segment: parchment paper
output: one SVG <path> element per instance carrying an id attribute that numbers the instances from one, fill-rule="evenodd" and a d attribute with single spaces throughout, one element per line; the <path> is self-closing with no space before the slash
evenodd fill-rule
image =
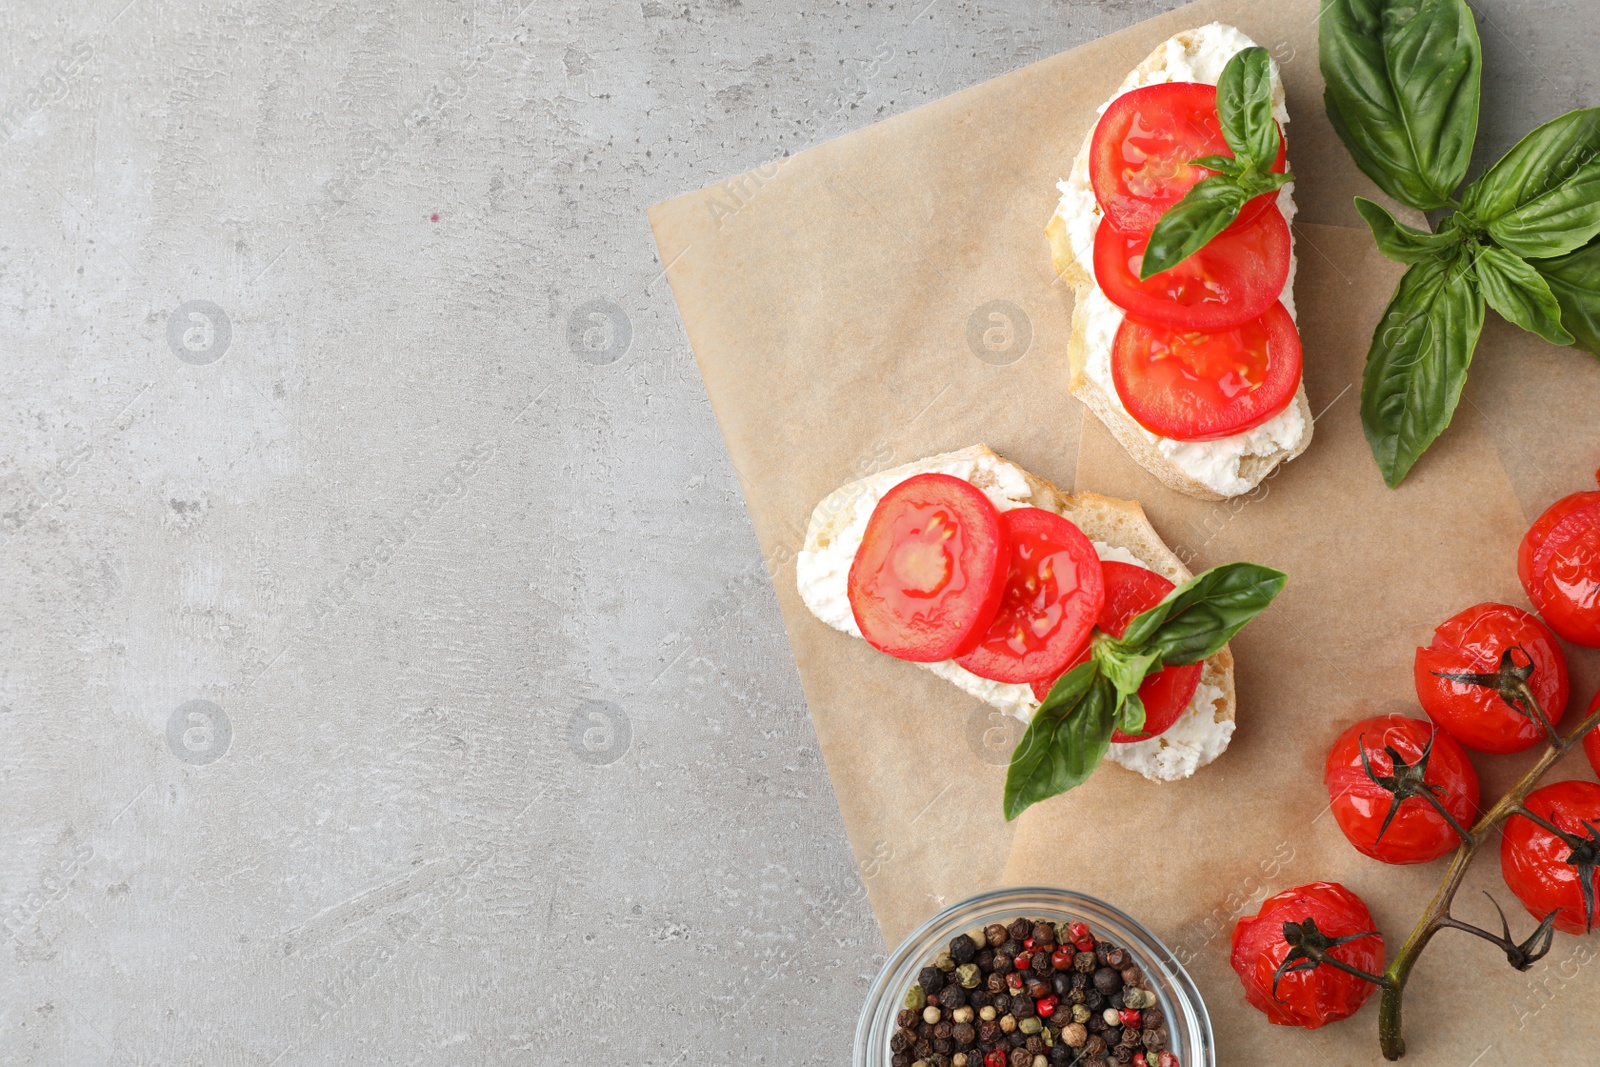
<path id="1" fill-rule="evenodd" d="M 889 945 L 943 905 L 1004 881 L 1063 885 L 1101 895 L 1149 924 L 1190 963 L 1217 1025 L 1223 1062 L 1376 1063 L 1375 1001 L 1356 1019 L 1312 1034 L 1272 1027 L 1244 1003 L 1226 960 L 1231 924 L 1269 892 L 1319 878 L 1341 879 L 1366 898 L 1396 946 L 1438 882 L 1439 866 L 1391 869 L 1357 855 L 1327 815 L 1320 763 L 1332 738 L 1356 717 L 1415 709 L 1410 652 L 1450 613 L 1491 598 L 1523 604 L 1512 555 L 1530 514 L 1585 484 L 1599 462 L 1600 365 L 1492 322 L 1457 423 L 1397 493 L 1384 488 L 1361 436 L 1356 395 L 1366 345 L 1400 269 L 1377 255 L 1350 205 L 1351 194 L 1378 195 L 1351 164 L 1323 116 L 1315 43 L 1316 0 L 1206 0 L 757 171 L 652 208 L 657 243 L 772 574 L 814 723 L 871 902 Z M 1280 566 L 1292 576 L 1281 600 L 1235 642 L 1241 723 L 1229 753 L 1187 782 L 1160 786 L 1108 764 L 1088 784 L 1005 825 L 999 810 L 1005 763 L 1022 727 L 919 669 L 887 658 L 811 618 L 795 592 L 793 560 L 813 505 L 845 480 L 978 440 L 1054 482 L 1141 500 L 1166 540 L 1197 569 L 1240 558 Z M 1168 35 L 1216 19 L 1235 23 L 1276 54 L 1290 95 L 1290 162 L 1297 175 L 1299 278 L 1296 285 L 1316 437 L 1309 451 L 1246 498 L 1208 505 L 1169 492 L 1133 464 L 1064 388 L 1072 293 L 1051 272 L 1042 229 L 1077 146 L 1123 75 Z M 1407 1001 L 1412 1063 L 1467 1066 L 1586 1056 L 1600 1030 L 1591 943 L 1561 936 L 1548 964 L 1517 976 L 1483 944 L 1445 935 L 1425 955 Z M 1463 917 L 1491 921 L 1476 886 L 1496 889 L 1521 930 L 1532 926 L 1501 885 L 1491 848 L 1460 898 Z M 1478 759 L 1487 796 L 1512 780 L 1526 758 Z M 1592 663 L 1575 662 L 1574 703 L 1594 691 Z M 1572 760 L 1555 775 L 1588 773 Z"/>

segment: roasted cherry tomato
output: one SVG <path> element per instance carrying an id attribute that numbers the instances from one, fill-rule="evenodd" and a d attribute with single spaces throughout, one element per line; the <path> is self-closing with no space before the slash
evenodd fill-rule
<path id="1" fill-rule="evenodd" d="M 1395 714 L 1362 720 L 1348 728 L 1337 738 L 1325 761 L 1325 779 L 1335 819 L 1348 840 L 1360 853 L 1390 864 L 1426 863 L 1455 849 L 1462 838 L 1422 792 L 1430 792 L 1463 829 L 1470 830 L 1477 813 L 1480 786 L 1474 769 L 1461 745 L 1432 723 Z"/>
<path id="2" fill-rule="evenodd" d="M 1091 542 L 1074 524 L 1059 515 L 1041 509 L 1019 508 L 1001 514 L 1001 523 L 1010 551 L 1002 601 L 980 643 L 956 660 L 960 666 L 982 678 L 1009 683 L 1025 683 L 1041 677 L 1057 675 L 1086 643 L 1104 601 L 1105 589 L 1100 562 Z"/>
<path id="3" fill-rule="evenodd" d="M 1561 648 L 1549 630 L 1533 615 L 1511 605 L 1486 603 L 1464 610 L 1438 627 L 1430 647 L 1416 649 L 1413 674 L 1419 701 L 1430 718 L 1463 745 L 1477 751 L 1499 754 L 1518 752 L 1538 742 L 1544 735 L 1535 718 L 1509 703 L 1495 687 L 1532 668 L 1527 682 L 1553 726 L 1561 720 L 1569 695 L 1567 668 Z"/>
<path id="4" fill-rule="evenodd" d="M 1560 909 L 1554 927 L 1565 932 L 1581 934 L 1591 929 L 1595 908 L 1595 860 L 1600 851 L 1600 834 L 1589 827 L 1600 826 L 1600 785 L 1584 781 L 1568 780 L 1545 786 L 1529 794 L 1523 805 L 1529 813 L 1562 831 L 1559 836 L 1523 814 L 1513 814 L 1504 822 L 1501 849 L 1502 873 L 1506 883 L 1532 916 L 1540 920 L 1554 910 Z"/>
<path id="5" fill-rule="evenodd" d="M 1089 161 L 1091 185 L 1106 217 L 1125 233 L 1148 235 L 1165 212 L 1185 196 L 1191 187 L 1215 172 L 1191 165 L 1189 161 L 1207 155 L 1234 156 L 1220 129 L 1214 85 L 1195 83 L 1166 83 L 1135 89 L 1116 98 L 1105 110 L 1092 136 Z M 1247 219 L 1272 204 L 1276 194 L 1266 194 L 1252 200 L 1240 214 Z M 1283 174 L 1287 162 L 1280 131 L 1280 149 L 1272 170 Z"/>
<path id="6" fill-rule="evenodd" d="M 1149 236 L 1128 234 L 1105 222 L 1097 229 L 1094 252 L 1094 279 L 1112 302 L 1143 322 L 1191 330 L 1215 330 L 1244 325 L 1261 317 L 1278 302 L 1289 274 L 1291 258 L 1290 230 L 1281 212 L 1273 205 L 1251 219 L 1238 221 L 1175 267 L 1142 281 L 1138 275 Z"/>
<path id="7" fill-rule="evenodd" d="M 1159 603 L 1175 586 L 1166 578 L 1146 568 L 1116 561 L 1101 561 L 1106 587 L 1105 602 L 1096 624 L 1100 630 L 1114 637 L 1121 637 L 1136 616 Z M 1204 664 L 1199 663 L 1185 666 L 1168 667 L 1146 678 L 1138 691 L 1145 708 L 1146 718 L 1145 731 L 1138 735 L 1129 735 L 1119 730 L 1113 733 L 1112 743 L 1127 743 L 1144 740 L 1165 732 L 1186 709 L 1198 685 Z M 1042 702 L 1057 678 L 1053 677 L 1033 682 L 1034 695 Z M 1068 669 L 1087 659 L 1086 650 Z"/>
<path id="8" fill-rule="evenodd" d="M 1588 647 L 1600 647 L 1600 492 L 1590 491 L 1571 495 L 1555 503 L 1539 517 L 1522 540 L 1518 555 L 1518 570 L 1524 589 L 1538 612 L 1555 632 L 1571 642 Z"/>
<path id="9" fill-rule="evenodd" d="M 890 489 L 874 509 L 849 572 L 847 587 L 853 614 L 864 638 L 876 648 L 900 659 L 932 663 L 966 653 L 985 635 L 1004 594 L 1009 545 L 999 513 L 984 493 L 968 482 L 948 475 L 932 473 L 913 476 Z"/>
<path id="10" fill-rule="evenodd" d="M 1276 303 L 1257 320 L 1242 326 L 1210 331 L 1188 330 L 1143 323 L 1131 317 L 1123 320 L 1114 342 L 1111 363 L 1114 386 L 1130 416 L 1152 433 L 1177 440 L 1208 440 L 1243 433 L 1267 421 L 1291 403 L 1301 380 L 1302 358 L 1300 339 L 1294 323 L 1281 303 Z"/>
<path id="11" fill-rule="evenodd" d="M 1288 970 L 1306 958 L 1287 943 L 1285 925 L 1291 923 L 1304 943 L 1314 945 L 1341 962 L 1375 975 L 1384 967 L 1384 943 L 1364 902 L 1339 883 L 1317 882 L 1283 892 L 1265 901 L 1256 916 L 1242 919 L 1233 930 L 1231 964 L 1242 983 L 1247 1000 L 1274 1023 L 1314 1029 L 1355 1013 L 1376 987 L 1369 982 L 1326 965 L 1303 970 Z"/>

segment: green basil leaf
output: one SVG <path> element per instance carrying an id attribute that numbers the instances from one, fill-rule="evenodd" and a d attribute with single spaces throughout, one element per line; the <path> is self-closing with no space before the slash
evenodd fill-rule
<path id="1" fill-rule="evenodd" d="M 1533 261 L 1531 265 L 1540 273 L 1560 306 L 1562 326 L 1575 337 L 1577 347 L 1600 357 L 1600 237 L 1585 246 L 1561 257 Z"/>
<path id="2" fill-rule="evenodd" d="M 1490 236 L 1503 247 L 1527 259 L 1561 256 L 1586 244 L 1600 232 L 1600 107 L 1570 112 L 1532 131 L 1464 192 L 1462 211 L 1486 227 Z"/>
<path id="3" fill-rule="evenodd" d="M 1256 46 L 1244 49 L 1234 55 L 1225 66 L 1217 84 L 1217 110 L 1224 138 L 1238 159 L 1263 171 L 1269 170 L 1281 146 L 1281 138 L 1273 116 L 1271 92 L 1271 57 L 1267 49 Z"/>
<path id="4" fill-rule="evenodd" d="M 1511 252 L 1500 248 L 1485 246 L 1478 250 L 1474 266 L 1480 289 L 1488 305 L 1509 321 L 1558 345 L 1572 345 L 1575 339 L 1562 325 L 1560 305 L 1546 281 L 1530 264 Z"/>
<path id="5" fill-rule="evenodd" d="M 1463 256 L 1449 262 L 1428 261 L 1410 266 L 1375 331 L 1363 376 L 1361 410 L 1364 431 L 1387 485 L 1396 487 L 1428 446 L 1447 427 L 1455 410 L 1484 318 L 1485 301 L 1475 286 L 1470 259 Z"/>
<path id="6" fill-rule="evenodd" d="M 1133 651 L 1116 641 L 1099 639 L 1091 647 L 1091 654 L 1099 666 L 1102 674 L 1111 681 L 1119 696 L 1124 698 L 1136 693 L 1147 676 L 1161 667 L 1161 660 L 1158 653 L 1147 650 Z"/>
<path id="7" fill-rule="evenodd" d="M 1175 588 L 1160 603 L 1135 617 L 1115 645 L 1144 654 L 1156 653 L 1162 666 L 1179 666 L 1199 662 L 1220 650 L 1242 627 L 1262 612 L 1282 589 L 1288 577 L 1281 572 L 1257 564 L 1239 562 L 1213 568 Z"/>
<path id="8" fill-rule="evenodd" d="M 1319 61 L 1326 85 L 1324 106 L 1334 127 L 1360 169 L 1395 200 L 1425 211 L 1445 206 L 1467 172 L 1478 126 L 1482 54 L 1473 15 L 1464 0 L 1328 0 L 1321 9 L 1319 33 Z"/>
<path id="9" fill-rule="evenodd" d="M 1140 696 L 1135 692 L 1126 696 L 1116 711 L 1114 718 L 1115 729 L 1120 730 L 1129 735 L 1136 735 L 1143 732 L 1146 720 L 1146 711 Z"/>
<path id="10" fill-rule="evenodd" d="M 1407 265 L 1437 259 L 1453 259 L 1457 248 L 1461 243 L 1461 235 L 1456 232 L 1433 233 L 1400 223 L 1383 206 L 1357 195 L 1354 204 L 1371 229 L 1378 248 L 1387 258 Z"/>
<path id="11" fill-rule="evenodd" d="M 1013 754 L 1007 774 L 1003 800 L 1005 817 L 1008 822 L 1033 804 L 1071 789 L 1085 781 L 1103 758 L 1109 746 L 1116 707 L 1116 691 L 1091 660 L 1073 669 L 1057 681 L 1030 723 Z"/>
<path id="12" fill-rule="evenodd" d="M 1210 155 L 1189 160 L 1190 165 L 1202 167 L 1236 179 L 1243 175 L 1246 167 L 1234 157 L 1218 155 Z"/>
<path id="13" fill-rule="evenodd" d="M 1191 188 L 1184 198 L 1162 215 L 1151 233 L 1140 268 L 1141 280 L 1176 266 L 1202 247 L 1234 221 L 1249 198 L 1247 192 L 1234 181 L 1224 176 L 1214 176 L 1201 181 Z"/>

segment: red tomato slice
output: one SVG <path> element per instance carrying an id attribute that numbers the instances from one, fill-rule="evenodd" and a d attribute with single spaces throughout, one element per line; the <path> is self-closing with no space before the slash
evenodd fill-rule
<path id="1" fill-rule="evenodd" d="M 1119 96 L 1108 107 L 1096 127 L 1091 143 L 1089 171 L 1096 198 L 1107 218 L 1124 233 L 1148 235 L 1164 212 L 1181 200 L 1191 187 L 1215 172 L 1189 164 L 1189 160 L 1209 155 L 1234 156 L 1222 133 L 1216 107 L 1216 86 L 1196 83 L 1169 83 L 1144 87 Z M 1268 193 L 1252 200 L 1240 215 L 1247 219 L 1273 202 L 1276 194 Z M 1287 162 L 1280 131 L 1280 151 L 1271 169 L 1283 174 Z"/>
<path id="2" fill-rule="evenodd" d="M 1247 325 L 1214 331 L 1192 331 L 1142 323 L 1126 317 L 1115 338 L 1112 355 L 1113 383 L 1129 414 L 1150 432 L 1176 440 L 1210 440 L 1245 432 L 1267 421 L 1292 402 L 1303 372 L 1301 346 L 1295 324 L 1281 303 L 1275 303 L 1262 317 Z"/>
<path id="3" fill-rule="evenodd" d="M 1174 268 L 1141 281 L 1138 274 L 1149 235 L 1130 235 L 1103 221 L 1095 234 L 1094 278 L 1109 299 L 1127 313 L 1147 323 L 1197 330 L 1215 330 L 1244 325 L 1263 316 L 1280 298 L 1289 273 L 1291 252 L 1290 230 L 1281 212 L 1273 205 L 1251 220 L 1237 221 L 1201 249 Z"/>
<path id="4" fill-rule="evenodd" d="M 1097 620 L 1098 629 L 1119 638 L 1138 614 L 1157 605 L 1175 586 L 1161 575 L 1145 568 L 1116 561 L 1101 561 L 1106 588 L 1105 602 Z M 1118 729 L 1113 736 L 1113 743 L 1127 743 L 1155 737 L 1169 729 L 1187 707 L 1198 685 L 1204 663 L 1176 667 L 1169 667 L 1146 678 L 1138 692 L 1145 706 L 1146 722 L 1144 733 L 1129 736 Z M 1034 696 L 1042 702 L 1058 676 L 1033 681 Z M 1087 659 L 1087 650 L 1068 669 Z"/>
<path id="5" fill-rule="evenodd" d="M 1025 683 L 1037 678 L 1057 675 L 1086 643 L 1106 596 L 1100 561 L 1089 539 L 1069 520 L 1042 509 L 1024 508 L 1003 512 L 1000 521 L 1011 550 L 1003 600 L 982 640 L 967 654 L 956 659 L 959 665 L 982 678 L 1008 683 Z"/>
<path id="6" fill-rule="evenodd" d="M 963 479 L 932 473 L 913 476 L 890 489 L 875 507 L 849 572 L 847 588 L 852 611 L 864 638 L 878 650 L 913 662 L 935 662 L 963 654 L 982 638 L 993 620 L 1004 591 L 1009 542 L 998 512 L 984 493 Z"/>

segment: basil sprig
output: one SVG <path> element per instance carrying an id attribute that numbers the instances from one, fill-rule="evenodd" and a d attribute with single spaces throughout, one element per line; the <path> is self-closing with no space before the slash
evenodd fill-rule
<path id="1" fill-rule="evenodd" d="M 1359 167 L 1393 199 L 1421 211 L 1449 210 L 1430 231 L 1400 224 L 1384 207 L 1358 196 L 1356 204 L 1384 256 L 1409 266 L 1374 333 L 1363 378 L 1361 412 L 1367 439 L 1387 485 L 1396 487 L 1454 416 L 1487 309 L 1557 345 L 1574 345 L 1600 356 L 1600 109 L 1577 110 L 1535 129 L 1473 183 L 1461 191 L 1477 133 L 1482 57 L 1473 15 L 1465 0 L 1329 0 L 1320 19 L 1319 52 L 1328 116 Z"/>
<path id="2" fill-rule="evenodd" d="M 1238 52 L 1225 66 L 1217 87 L 1217 106 L 1221 129 L 1233 156 L 1213 155 L 1191 160 L 1191 164 L 1219 172 L 1195 184 L 1181 201 L 1164 213 L 1152 231 L 1140 267 L 1141 280 L 1171 269 L 1198 251 L 1237 219 L 1241 210 L 1252 198 L 1275 191 L 1293 179 L 1293 175 L 1272 172 L 1281 144 L 1281 134 L 1273 118 L 1270 55 L 1265 48 L 1251 47 Z"/>
<path id="3" fill-rule="evenodd" d="M 1008 822 L 1035 803 L 1074 788 L 1088 778 L 1108 750 L 1115 729 L 1136 735 L 1144 728 L 1145 712 L 1137 691 L 1146 677 L 1167 667 L 1193 664 L 1214 655 L 1247 623 L 1268 607 L 1288 579 L 1279 571 L 1249 563 L 1233 563 L 1210 570 L 1176 588 L 1157 605 L 1133 618 L 1120 640 L 1098 633 L 1092 641 L 1090 658 L 1058 679 L 1034 716 L 1012 755 L 1004 792 L 1004 812 Z"/>

